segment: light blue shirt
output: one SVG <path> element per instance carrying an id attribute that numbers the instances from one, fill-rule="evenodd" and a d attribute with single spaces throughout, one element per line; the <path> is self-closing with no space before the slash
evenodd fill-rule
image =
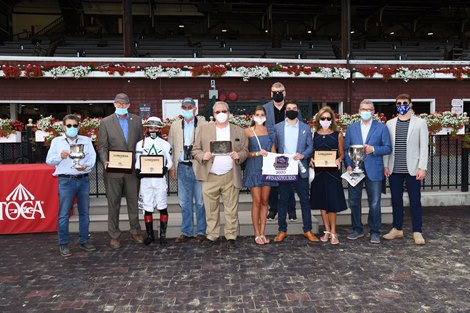
<path id="1" fill-rule="evenodd" d="M 372 123 L 372 119 L 369 120 L 367 124 L 364 123 L 362 119 L 361 119 L 360 123 L 361 131 L 362 141 L 364 145 L 366 142 L 367 137 L 371 127 Z"/>
<path id="2" fill-rule="evenodd" d="M 53 139 L 46 158 L 46 163 L 51 166 L 55 166 L 56 170 L 52 175 L 56 176 L 64 174 L 67 175 L 77 175 L 90 173 L 95 164 L 96 158 L 96 153 L 91 140 L 89 137 L 78 135 L 76 139 L 72 140 L 64 135 Z M 60 155 L 63 150 L 70 151 L 70 144 L 84 144 L 84 149 L 85 157 L 79 161 L 80 166 L 86 164 L 89 166 L 84 170 L 79 172 L 77 169 L 73 168 L 74 164 L 72 159 L 68 157 L 63 160 Z"/>
<path id="3" fill-rule="evenodd" d="M 184 119 L 183 118 L 182 123 L 184 123 L 184 134 L 183 132 L 184 140 L 184 145 L 187 146 L 191 145 L 191 144 L 193 140 L 194 122 L 196 117 L 194 117 L 189 123 Z M 190 160 L 185 160 L 184 157 L 184 151 L 182 151 L 180 155 L 179 161 L 182 162 L 187 162 Z"/>
<path id="4" fill-rule="evenodd" d="M 284 134 L 285 134 L 284 147 L 284 153 L 287 154 L 293 154 L 297 153 L 297 147 L 299 131 L 299 122 L 297 119 L 297 123 L 293 125 L 288 123 L 287 118 L 285 121 Z"/>
<path id="5" fill-rule="evenodd" d="M 121 115 L 116 114 L 122 130 L 127 144 L 128 140 L 128 127 L 129 115 L 128 113 L 124 119 L 123 119 L 119 116 Z"/>

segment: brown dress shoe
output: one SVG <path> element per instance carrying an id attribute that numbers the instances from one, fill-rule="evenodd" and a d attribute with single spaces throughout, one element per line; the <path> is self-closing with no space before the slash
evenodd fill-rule
<path id="1" fill-rule="evenodd" d="M 317 242 L 320 240 L 310 231 L 308 231 L 304 233 L 304 237 L 308 240 L 312 242 Z"/>
<path id="2" fill-rule="evenodd" d="M 118 249 L 122 246 L 121 245 L 119 238 L 112 238 L 110 242 L 110 247 L 113 249 Z"/>
<path id="3" fill-rule="evenodd" d="M 275 238 L 274 237 L 274 242 L 283 242 L 284 240 L 287 236 L 287 232 L 282 231 L 281 230 Z"/>
<path id="4" fill-rule="evenodd" d="M 183 234 L 182 234 L 174 241 L 177 243 L 183 243 L 189 241 L 192 237 L 187 236 Z"/>
<path id="5" fill-rule="evenodd" d="M 206 237 L 203 235 L 197 235 L 196 240 L 200 243 L 202 243 Z"/>
<path id="6" fill-rule="evenodd" d="M 140 234 L 131 234 L 131 240 L 137 243 L 142 244 L 144 241 L 143 236 Z"/>

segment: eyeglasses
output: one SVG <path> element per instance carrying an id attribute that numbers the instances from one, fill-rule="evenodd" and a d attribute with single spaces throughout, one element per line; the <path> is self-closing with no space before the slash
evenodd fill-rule
<path id="1" fill-rule="evenodd" d="M 78 124 L 67 124 L 66 127 L 68 128 L 75 127 L 73 128 L 78 128 Z"/>
<path id="2" fill-rule="evenodd" d="M 213 113 L 217 114 L 222 113 L 226 113 L 229 111 L 225 110 L 221 110 L 223 111 L 216 111 Z"/>
<path id="3" fill-rule="evenodd" d="M 396 102 L 396 105 L 407 105 L 410 103 L 408 101 L 405 101 L 401 102 Z"/>
<path id="4" fill-rule="evenodd" d="M 320 120 L 325 121 L 325 120 L 330 121 L 333 119 L 330 117 L 321 117 Z"/>

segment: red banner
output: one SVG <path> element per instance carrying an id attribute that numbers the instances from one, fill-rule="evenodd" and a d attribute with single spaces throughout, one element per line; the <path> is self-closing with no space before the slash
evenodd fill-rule
<path id="1" fill-rule="evenodd" d="M 12 165 L 0 165 L 0 234 L 32 233 L 37 232 L 57 232 L 58 207 L 58 178 L 51 175 L 56 169 L 45 164 L 16 164 Z"/>

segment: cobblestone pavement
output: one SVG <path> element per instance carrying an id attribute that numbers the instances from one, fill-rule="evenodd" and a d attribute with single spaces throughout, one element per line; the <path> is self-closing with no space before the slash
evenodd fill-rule
<path id="1" fill-rule="evenodd" d="M 195 240 L 178 245 L 172 239 L 164 249 L 155 244 L 148 247 L 131 242 L 128 234 L 123 234 L 123 246 L 118 250 L 110 250 L 107 233 L 92 233 L 92 240 L 99 250 L 93 254 L 79 249 L 76 244 L 72 246 L 73 256 L 68 258 L 59 257 L 55 234 L 0 235 L 0 312 L 248 312 L 470 312 L 470 237 L 469 233 L 470 207 L 462 208 L 425 208 L 424 223 L 426 246 L 415 246 L 408 231 L 405 238 L 372 246 L 366 237 L 355 241 L 347 241 L 348 227 L 339 227 L 341 245 L 337 246 L 323 243 L 310 244 L 301 236 L 290 236 L 285 243 L 256 246 L 252 237 L 239 238 L 237 250 L 228 250 L 225 240 L 219 240 L 216 246 L 206 249 L 199 247 Z M 407 217 L 405 232 L 411 223 Z M 383 232 L 387 231 L 391 225 L 384 225 Z"/>

